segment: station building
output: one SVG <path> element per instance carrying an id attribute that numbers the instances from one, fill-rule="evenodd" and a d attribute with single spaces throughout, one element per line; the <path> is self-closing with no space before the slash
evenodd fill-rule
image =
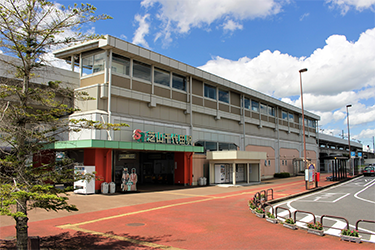
<path id="1" fill-rule="evenodd" d="M 130 127 L 124 127 L 119 131 L 110 131 L 88 130 L 69 134 L 66 139 L 55 143 L 52 149 L 65 152 L 82 164 L 96 167 L 97 175 L 107 182 L 114 182 L 119 185 L 123 168 L 134 169 L 138 175 L 138 184 L 157 183 L 189 185 L 197 185 L 203 176 L 207 179 L 207 184 L 259 182 L 263 179 L 272 178 L 274 173 L 285 172 L 295 174 L 304 169 L 294 163 L 303 156 L 303 146 L 301 109 L 241 85 L 117 38 L 108 35 L 103 39 L 94 40 L 55 51 L 54 55 L 70 64 L 80 82 L 75 91 L 86 91 L 94 100 L 76 103 L 82 112 L 72 114 L 72 118 L 85 118 L 113 123 L 126 123 Z M 306 111 L 305 116 L 307 158 L 318 166 L 319 148 L 317 142 L 317 127 L 319 116 Z M 95 189 L 99 191 L 101 182 L 97 182 Z"/>

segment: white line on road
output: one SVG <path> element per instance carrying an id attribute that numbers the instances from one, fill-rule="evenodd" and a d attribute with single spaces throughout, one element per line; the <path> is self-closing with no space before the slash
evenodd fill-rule
<path id="1" fill-rule="evenodd" d="M 365 199 L 358 196 L 358 194 L 359 194 L 375 184 L 375 180 L 373 180 L 371 185 L 369 185 L 355 194 L 354 197 L 363 201 L 375 204 L 375 201 Z"/>
<path id="2" fill-rule="evenodd" d="M 349 195 L 351 194 L 349 193 L 346 194 L 340 197 L 333 201 L 332 202 L 334 203 L 344 198 Z"/>

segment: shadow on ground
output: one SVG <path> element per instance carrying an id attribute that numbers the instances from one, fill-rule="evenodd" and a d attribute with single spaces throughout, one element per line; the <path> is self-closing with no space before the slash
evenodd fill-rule
<path id="1" fill-rule="evenodd" d="M 41 237 L 40 242 L 40 249 L 43 250 L 52 249 L 56 250 L 81 249 L 156 249 L 154 248 L 140 245 L 125 241 L 122 241 L 101 236 L 97 235 L 92 235 L 87 233 L 79 232 L 72 234 L 68 232 L 66 232 L 53 236 Z M 155 243 L 160 242 L 163 238 L 167 238 L 171 237 L 168 235 L 157 237 L 145 237 L 137 236 L 126 234 L 122 234 L 118 236 L 130 238 L 134 240 L 147 242 L 151 243 Z M 16 249 L 16 240 L 6 240 L 0 239 L 0 249 Z M 105 232 L 108 234 L 113 234 L 113 232 Z"/>

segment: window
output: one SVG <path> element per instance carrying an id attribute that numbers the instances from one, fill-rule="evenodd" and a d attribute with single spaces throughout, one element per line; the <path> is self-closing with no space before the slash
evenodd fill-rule
<path id="1" fill-rule="evenodd" d="M 253 100 L 251 102 L 251 109 L 254 111 L 259 112 L 259 103 Z"/>
<path id="2" fill-rule="evenodd" d="M 272 107 L 268 106 L 268 114 L 271 116 L 275 116 L 275 111 L 274 107 Z"/>
<path id="3" fill-rule="evenodd" d="M 289 113 L 289 120 L 290 122 L 294 122 L 294 115 Z"/>
<path id="4" fill-rule="evenodd" d="M 267 105 L 261 103 L 260 107 L 261 113 L 262 114 L 267 114 Z"/>
<path id="5" fill-rule="evenodd" d="M 244 106 L 246 109 L 250 109 L 250 99 L 248 98 L 244 98 Z"/>
<path id="6" fill-rule="evenodd" d="M 229 103 L 229 93 L 230 92 L 219 89 L 219 101 L 220 101 L 224 102 Z"/>
<path id="7" fill-rule="evenodd" d="M 210 86 L 212 85 L 204 84 L 204 96 L 209 98 L 217 100 L 216 99 L 216 87 Z"/>
<path id="8" fill-rule="evenodd" d="M 283 120 L 287 120 L 288 118 L 288 114 L 284 111 L 282 111 L 282 118 Z"/>
<path id="9" fill-rule="evenodd" d="M 186 91 L 186 79 L 185 77 L 174 74 L 173 73 L 172 80 L 172 86 L 173 88 L 181 90 Z"/>
<path id="10" fill-rule="evenodd" d="M 134 77 L 145 80 L 150 81 L 151 81 L 151 69 L 150 65 L 148 65 L 144 63 L 140 62 L 134 60 L 133 63 L 133 77 Z"/>
<path id="11" fill-rule="evenodd" d="M 102 53 L 93 55 L 92 55 L 85 57 L 82 60 L 82 70 L 81 75 L 83 76 L 95 73 L 102 71 L 104 71 L 105 65 L 105 52 Z"/>
<path id="12" fill-rule="evenodd" d="M 155 68 L 154 71 L 154 82 L 165 86 L 170 86 L 170 73 L 167 71 L 161 69 Z"/>
<path id="13" fill-rule="evenodd" d="M 129 75 L 130 63 L 130 59 L 116 54 L 113 54 L 112 61 L 112 72 L 124 75 Z"/>
<path id="14" fill-rule="evenodd" d="M 219 143 L 219 151 L 226 150 L 237 150 L 237 146 L 235 144 L 231 143 Z"/>
<path id="15" fill-rule="evenodd" d="M 205 142 L 205 151 L 217 151 L 217 143 L 215 142 Z"/>

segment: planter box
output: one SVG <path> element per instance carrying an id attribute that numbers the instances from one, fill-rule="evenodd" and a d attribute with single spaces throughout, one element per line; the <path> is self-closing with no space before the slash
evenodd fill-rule
<path id="1" fill-rule="evenodd" d="M 275 218 L 272 218 L 266 217 L 266 221 L 271 222 L 269 223 L 277 224 L 278 222 L 279 221 Z"/>
<path id="2" fill-rule="evenodd" d="M 283 226 L 290 229 L 295 230 L 297 229 L 297 225 L 296 224 L 292 224 L 284 223 Z"/>
<path id="3" fill-rule="evenodd" d="M 357 237 L 344 235 L 340 235 L 341 240 L 347 240 L 345 241 L 360 243 L 361 241 L 362 236 Z"/>
<path id="4" fill-rule="evenodd" d="M 256 213 L 256 209 L 252 209 L 250 206 L 249 208 L 254 215 Z"/>
<path id="5" fill-rule="evenodd" d="M 320 230 L 308 228 L 308 231 L 307 232 L 311 234 L 314 234 L 320 236 L 324 236 L 324 230 Z"/>
<path id="6" fill-rule="evenodd" d="M 256 213 L 256 216 L 259 218 L 264 218 L 265 216 L 265 214 L 260 213 Z"/>

